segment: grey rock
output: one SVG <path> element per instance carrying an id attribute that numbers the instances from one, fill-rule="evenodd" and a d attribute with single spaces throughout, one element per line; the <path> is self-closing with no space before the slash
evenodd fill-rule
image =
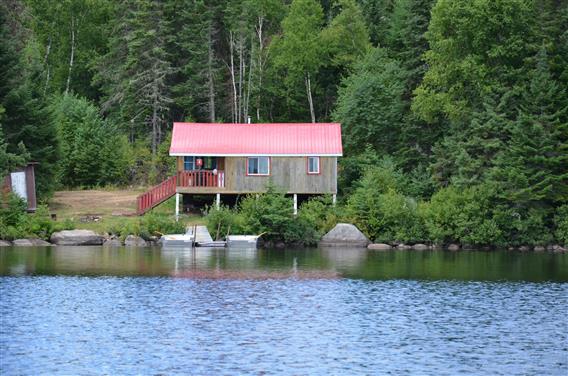
<path id="1" fill-rule="evenodd" d="M 128 235 L 125 240 L 124 244 L 126 245 L 124 246 L 137 247 L 143 247 L 147 246 L 147 242 L 142 238 L 138 236 L 132 235 Z"/>
<path id="2" fill-rule="evenodd" d="M 373 243 L 375 244 L 370 244 L 366 247 L 370 250 L 389 250 L 393 248 L 388 244 L 380 243 Z"/>
<path id="3" fill-rule="evenodd" d="M 16 246 L 24 246 L 28 247 L 39 246 L 52 246 L 52 244 L 48 242 L 41 239 L 17 239 L 13 241 L 13 245 Z"/>
<path id="4" fill-rule="evenodd" d="M 543 246 L 535 246 L 534 249 L 535 252 L 543 252 L 547 249 Z"/>
<path id="5" fill-rule="evenodd" d="M 397 247 L 397 249 L 403 250 L 407 250 L 412 249 L 412 246 L 404 244 L 399 244 Z"/>
<path id="6" fill-rule="evenodd" d="M 117 238 L 112 238 L 108 239 L 105 239 L 103 246 L 108 247 L 118 247 L 122 246 L 122 242 Z"/>
<path id="7" fill-rule="evenodd" d="M 567 251 L 567 249 L 566 248 L 559 245 L 555 245 L 553 251 L 555 253 L 563 253 Z"/>
<path id="8" fill-rule="evenodd" d="M 456 244 L 449 244 L 447 247 L 448 250 L 451 251 L 459 251 L 460 249 L 460 245 Z"/>
<path id="9" fill-rule="evenodd" d="M 8 241 L 2 240 L 0 240 L 0 247 L 3 247 L 12 246 L 12 243 Z"/>
<path id="10" fill-rule="evenodd" d="M 370 242 L 368 238 L 355 226 L 353 224 L 343 223 L 338 223 L 335 227 L 322 237 L 322 239 L 319 244 L 321 246 L 360 247 L 366 247 Z"/>
<path id="11" fill-rule="evenodd" d="M 531 249 L 527 246 L 521 246 L 517 249 L 522 252 L 526 252 L 530 250 Z"/>
<path id="12" fill-rule="evenodd" d="M 274 244 L 274 248 L 281 249 L 282 249 L 286 248 L 286 244 L 284 242 L 280 241 L 279 241 L 275 243 Z"/>
<path id="13" fill-rule="evenodd" d="M 424 250 L 428 250 L 429 248 L 428 246 L 424 244 L 419 243 L 414 245 L 411 247 L 415 250 L 423 251 Z"/>
<path id="14" fill-rule="evenodd" d="M 62 231 L 53 233 L 50 239 L 51 242 L 57 245 L 71 245 L 75 246 L 84 245 L 102 245 L 103 243 L 104 237 L 90 230 L 66 230 Z"/>

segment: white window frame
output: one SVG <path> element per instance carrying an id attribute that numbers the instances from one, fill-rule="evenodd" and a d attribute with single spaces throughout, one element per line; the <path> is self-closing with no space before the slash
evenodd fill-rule
<path id="1" fill-rule="evenodd" d="M 319 175 L 321 170 L 321 167 L 320 162 L 321 164 L 320 157 L 318 156 L 308 156 L 307 159 L 307 174 L 312 175 Z M 315 159 L 317 162 L 317 170 L 315 171 L 310 171 L 310 159 Z"/>
<path id="2" fill-rule="evenodd" d="M 247 157 L 246 168 L 246 175 L 249 176 L 268 176 L 270 175 L 271 165 L 271 161 L 270 157 L 266 156 L 256 156 L 254 157 Z M 256 159 L 259 172 L 257 173 L 251 173 L 249 169 L 250 165 L 250 162 L 252 159 Z M 261 173 L 260 170 L 260 160 L 266 158 L 267 162 L 267 172 L 265 173 Z"/>

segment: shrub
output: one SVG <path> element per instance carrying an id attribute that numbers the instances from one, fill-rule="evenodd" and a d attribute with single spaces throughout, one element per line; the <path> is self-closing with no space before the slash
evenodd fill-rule
<path id="1" fill-rule="evenodd" d="M 556 209 L 556 213 L 554 219 L 555 232 L 554 232 L 556 240 L 557 241 L 565 245 L 568 244 L 568 204 L 566 204 L 561 206 Z"/>
<path id="2" fill-rule="evenodd" d="M 205 217 L 208 229 L 211 234 L 215 237 L 219 232 L 219 236 L 222 237 L 229 233 L 238 234 L 243 232 L 243 227 L 244 223 L 243 218 L 238 212 L 227 207 L 222 204 L 218 210 L 214 207 L 207 207 L 205 213 L 206 213 Z"/>
<path id="3" fill-rule="evenodd" d="M 298 217 L 306 224 L 315 229 L 318 239 L 334 227 L 343 218 L 344 214 L 341 207 L 332 205 L 332 199 L 328 196 L 323 197 L 310 198 L 309 200 L 301 205 L 298 212 Z"/>
<path id="4" fill-rule="evenodd" d="M 464 244 L 479 245 L 494 244 L 502 242 L 502 232 L 493 216 L 493 196 L 489 187 L 483 186 L 472 187 L 461 190 L 451 186 L 440 190 L 433 195 L 430 203 L 424 206 L 422 213 L 428 233 L 433 241 L 440 243 L 460 242 Z"/>
<path id="5" fill-rule="evenodd" d="M 28 237 L 35 238 L 40 238 L 46 240 L 50 238 L 53 232 L 70 229 L 74 229 L 74 223 L 69 220 L 62 222 L 56 222 L 51 219 L 49 213 L 47 206 L 43 205 L 38 206 L 36 212 L 32 214 L 27 214 L 26 211 L 27 206 L 23 200 L 14 194 L 10 194 L 8 200 L 6 207 L 0 209 L 0 239 L 13 240 L 19 238 L 24 238 Z"/>

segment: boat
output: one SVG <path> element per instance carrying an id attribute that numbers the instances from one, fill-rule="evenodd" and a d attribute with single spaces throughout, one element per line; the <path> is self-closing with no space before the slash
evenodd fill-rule
<path id="1" fill-rule="evenodd" d="M 190 233 L 184 234 L 177 234 L 163 235 L 160 239 L 163 248 L 176 247 L 182 247 L 186 248 L 187 247 L 191 248 L 194 244 L 194 235 Z"/>
<path id="2" fill-rule="evenodd" d="M 256 248 L 257 246 L 258 239 L 262 234 L 258 235 L 228 235 L 226 239 L 227 243 L 227 247 L 232 248 Z"/>

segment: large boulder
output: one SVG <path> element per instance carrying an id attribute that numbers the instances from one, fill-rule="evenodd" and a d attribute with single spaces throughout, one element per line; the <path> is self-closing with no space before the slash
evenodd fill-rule
<path id="1" fill-rule="evenodd" d="M 99 235 L 92 231 L 88 230 L 63 230 L 65 231 L 54 232 L 49 240 L 54 244 L 59 245 L 70 245 L 74 246 L 83 245 L 102 245 L 104 238 L 102 235 Z"/>
<path id="2" fill-rule="evenodd" d="M 125 246 L 130 247 L 144 247 L 148 245 L 146 241 L 142 238 L 138 236 L 132 235 L 128 235 L 125 239 L 124 244 Z"/>
<path id="3" fill-rule="evenodd" d="M 52 246 L 52 244 L 48 242 L 41 239 L 17 239 L 13 241 L 13 245 L 16 246 L 34 247 L 35 246 Z"/>
<path id="4" fill-rule="evenodd" d="M 3 247 L 12 246 L 12 243 L 8 241 L 2 240 L 0 240 L 0 247 Z"/>
<path id="5" fill-rule="evenodd" d="M 343 223 L 339 223 L 331 230 L 323 236 L 319 244 L 320 246 L 354 247 L 366 247 L 370 242 L 368 238 L 355 226 L 353 224 Z"/>

